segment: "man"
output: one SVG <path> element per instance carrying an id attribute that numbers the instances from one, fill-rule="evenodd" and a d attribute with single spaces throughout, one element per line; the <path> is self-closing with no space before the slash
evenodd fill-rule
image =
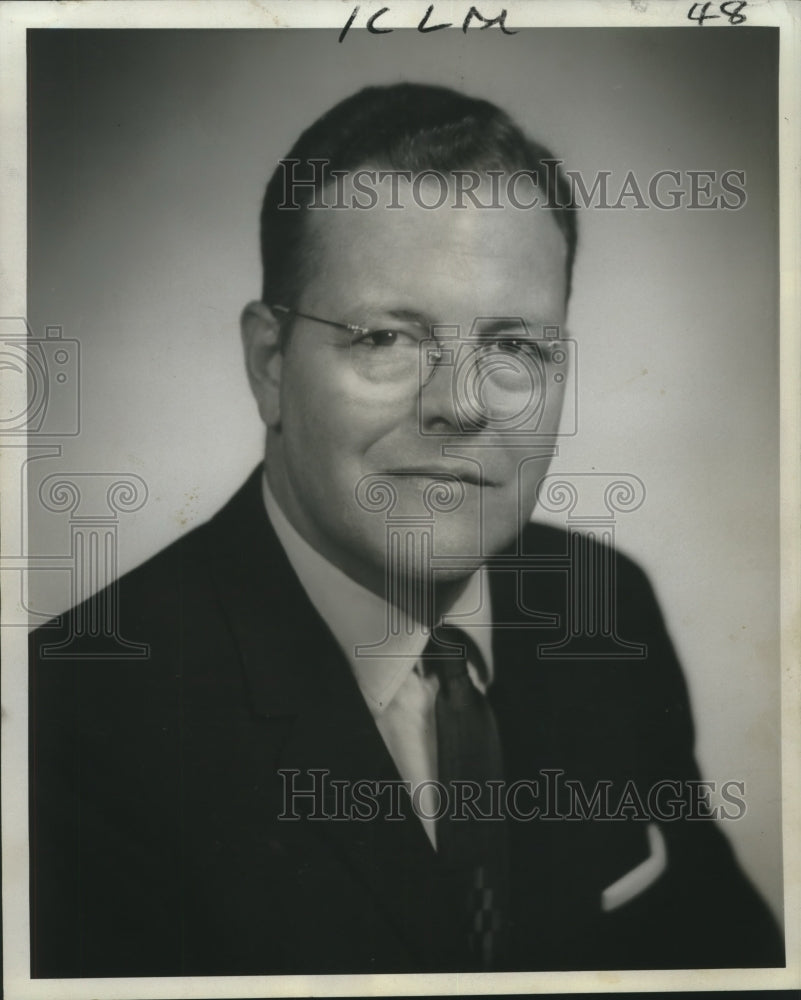
<path id="1" fill-rule="evenodd" d="M 32 971 L 35 977 L 689 967 L 783 964 L 778 930 L 700 802 L 686 687 L 649 585 L 639 569 L 594 541 L 527 524 L 554 452 L 566 383 L 564 324 L 577 235 L 566 189 L 549 156 L 494 106 L 433 86 L 369 88 L 338 105 L 303 134 L 269 183 L 262 215 L 263 295 L 244 310 L 242 326 L 248 376 L 267 432 L 265 463 L 218 515 L 124 578 L 100 607 L 119 607 L 121 633 L 150 647 L 147 661 L 107 660 L 103 651 L 65 658 L 74 617 L 34 635 L 31 686 Z M 580 604 L 597 580 L 592 567 L 603 567 L 599 609 L 616 611 L 605 630 L 575 631 Z"/>

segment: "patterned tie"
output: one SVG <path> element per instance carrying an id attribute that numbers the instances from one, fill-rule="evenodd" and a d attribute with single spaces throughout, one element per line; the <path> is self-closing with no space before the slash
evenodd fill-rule
<path id="1" fill-rule="evenodd" d="M 429 642 L 423 655 L 427 667 L 436 673 L 440 684 L 435 703 L 439 782 L 446 787 L 450 808 L 437 822 L 437 849 L 465 923 L 464 931 L 472 960 L 477 968 L 487 970 L 496 967 L 502 950 L 504 916 L 508 909 L 508 866 L 506 832 L 503 819 L 481 819 L 492 812 L 490 781 L 502 782 L 504 776 L 501 749 L 494 715 L 488 701 L 469 678 L 465 646 L 470 640 L 459 630 L 441 628 Z M 457 800 L 453 782 L 469 782 L 481 791 L 473 798 L 472 787 L 464 793 L 461 815 L 453 816 Z M 443 649 L 442 642 L 454 645 L 457 649 Z"/>

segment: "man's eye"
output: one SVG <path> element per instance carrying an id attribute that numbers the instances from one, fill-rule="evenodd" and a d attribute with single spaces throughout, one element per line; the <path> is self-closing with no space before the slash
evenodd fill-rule
<path id="1" fill-rule="evenodd" d="M 414 338 L 408 334 L 395 330 L 381 330 L 369 331 L 357 339 L 356 343 L 369 348 L 390 348 L 398 346 L 408 346 L 414 344 Z"/>

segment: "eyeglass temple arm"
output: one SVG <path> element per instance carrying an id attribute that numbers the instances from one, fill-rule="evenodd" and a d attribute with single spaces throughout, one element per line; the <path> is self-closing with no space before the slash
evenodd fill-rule
<path id="1" fill-rule="evenodd" d="M 286 315 L 290 315 L 325 324 L 354 333 L 363 334 L 369 332 L 363 327 L 358 325 L 330 320 L 288 308 L 288 307 L 278 304 L 274 304 L 269 307 L 274 311 L 282 313 Z"/>

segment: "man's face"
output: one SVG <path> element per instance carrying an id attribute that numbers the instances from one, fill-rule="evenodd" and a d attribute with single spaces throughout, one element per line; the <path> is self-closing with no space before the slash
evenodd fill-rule
<path id="1" fill-rule="evenodd" d="M 467 345 L 435 366 L 422 365 L 430 378 L 396 379 L 391 354 L 431 335 L 432 326 L 446 326 L 464 342 L 480 316 L 491 338 L 505 335 L 501 317 L 524 317 L 533 337 L 542 337 L 542 327 L 564 323 L 566 244 L 553 218 L 546 211 L 480 207 L 425 209 L 406 186 L 400 193 L 401 209 L 386 209 L 389 192 L 373 210 L 332 209 L 309 212 L 307 238 L 312 251 L 312 274 L 296 307 L 298 312 L 380 331 L 395 331 L 354 343 L 353 334 L 309 319 L 295 318 L 281 358 L 273 358 L 273 379 L 252 383 L 269 426 L 267 468 L 272 489 L 293 525 L 312 546 L 362 584 L 382 592 L 387 556 L 387 519 L 428 517 L 433 486 L 456 479 L 456 506 L 433 515 L 433 551 L 442 579 L 459 577 L 510 543 L 533 510 L 537 483 L 547 470 L 559 416 L 563 386 L 547 377 L 545 409 L 538 412 L 537 435 L 526 435 L 526 379 L 509 380 L 504 360 L 516 363 L 514 346 L 492 355 L 502 361 L 494 382 L 464 376 L 477 357 Z M 386 481 L 398 499 L 390 510 L 372 510 L 367 484 Z M 470 557 L 469 561 L 447 566 L 448 557 Z M 438 186 L 424 200 L 435 204 Z"/>

